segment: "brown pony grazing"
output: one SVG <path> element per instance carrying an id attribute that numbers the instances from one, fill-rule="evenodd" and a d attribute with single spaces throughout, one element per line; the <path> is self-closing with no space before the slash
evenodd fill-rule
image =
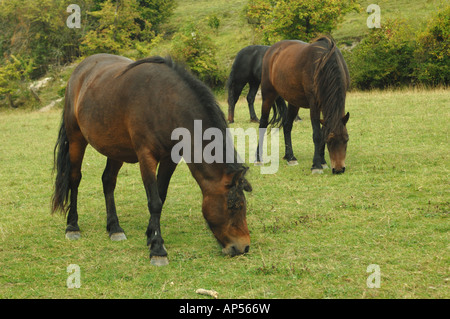
<path id="1" fill-rule="evenodd" d="M 172 140 L 172 132 L 177 128 L 184 128 L 193 133 L 195 120 L 201 120 L 203 129 L 213 128 L 222 132 L 225 140 L 226 120 L 213 95 L 206 86 L 169 58 L 153 57 L 134 62 L 127 58 L 106 54 L 98 54 L 87 58 L 74 70 L 66 89 L 64 110 L 58 139 L 55 148 L 55 164 L 57 173 L 52 201 L 52 211 L 68 212 L 67 219 L 66 238 L 77 239 L 81 236 L 78 224 L 77 199 L 78 188 L 81 178 L 81 167 L 85 150 L 88 144 L 107 157 L 106 167 L 102 176 L 107 216 L 107 229 L 111 240 L 122 240 L 126 237 L 117 217 L 114 197 L 117 175 L 123 163 L 139 163 L 141 174 L 147 197 L 150 216 L 149 224 L 146 232 L 151 262 L 155 265 L 164 265 L 168 263 L 166 251 L 160 228 L 160 216 L 167 193 L 169 182 L 179 160 L 174 161 L 170 151 L 178 141 Z M 250 240 L 246 219 L 246 202 L 243 190 L 251 191 L 251 186 L 244 177 L 247 169 L 236 160 L 236 153 L 233 147 L 235 162 L 217 161 L 207 164 L 203 158 L 187 165 L 203 193 L 203 215 L 225 254 L 234 255 L 248 252 Z M 200 145 L 203 151 L 205 144 L 203 140 Z"/>
<path id="2" fill-rule="evenodd" d="M 266 53 L 263 60 L 261 88 L 263 101 L 260 122 L 260 128 L 266 129 L 269 124 L 278 124 L 282 120 L 285 142 L 285 158 L 290 165 L 296 165 L 297 161 L 293 153 L 291 139 L 292 125 L 300 107 L 309 108 L 313 132 L 313 139 L 315 147 L 312 169 L 312 173 L 322 173 L 327 166 L 324 156 L 324 148 L 326 142 L 329 152 L 333 174 L 345 173 L 345 161 L 348 136 L 346 125 L 349 118 L 349 113 L 345 114 L 345 100 L 350 81 L 348 69 L 341 53 L 332 39 L 328 37 L 321 37 L 309 44 L 300 41 L 290 40 L 281 41 L 273 45 Z M 282 115 L 281 120 L 268 122 L 271 107 L 279 95 L 288 102 L 288 110 L 277 109 Z M 260 151 L 264 136 L 260 136 L 256 161 L 260 162 L 262 158 Z M 319 118 L 323 113 L 323 121 Z"/>

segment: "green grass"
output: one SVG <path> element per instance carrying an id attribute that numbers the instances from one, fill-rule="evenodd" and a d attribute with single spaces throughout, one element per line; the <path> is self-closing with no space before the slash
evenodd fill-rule
<path id="1" fill-rule="evenodd" d="M 110 242 L 106 232 L 106 219 L 100 179 L 106 160 L 89 146 L 83 165 L 83 179 L 80 186 L 79 207 L 82 239 L 73 243 L 64 238 L 65 221 L 63 217 L 50 215 L 50 199 L 53 185 L 52 170 L 53 149 L 60 121 L 60 111 L 41 112 L 1 110 L 0 118 L 0 298 L 205 298 L 194 293 L 197 288 L 215 289 L 221 298 L 449 298 L 448 281 L 449 205 L 449 91 L 443 90 L 421 90 L 354 92 L 349 94 L 346 108 L 351 114 L 348 128 L 350 137 L 345 175 L 333 176 L 329 170 L 319 176 L 310 174 L 313 148 L 311 127 L 307 110 L 301 110 L 302 122 L 294 124 L 293 136 L 294 150 L 300 165 L 291 168 L 282 161 L 276 175 L 260 175 L 259 168 L 250 164 L 249 179 L 255 191 L 248 195 L 248 222 L 252 242 L 249 254 L 232 258 L 224 256 L 201 215 L 201 193 L 185 164 L 180 165 L 174 174 L 162 217 L 162 230 L 171 263 L 162 269 L 149 263 L 145 234 L 149 216 L 138 165 L 125 165 L 120 172 L 116 192 L 116 201 L 119 217 L 129 240 L 122 242 Z M 72 263 L 81 267 L 81 289 L 68 289 L 66 269 Z M 248 110 L 242 97 L 237 106 L 234 127 L 258 127 L 248 122 Z M 371 289 L 366 286 L 369 264 L 380 265 L 382 287 Z M 284 156 L 282 136 L 279 156 Z M 222 108 L 226 110 L 225 100 L 220 100 Z"/>

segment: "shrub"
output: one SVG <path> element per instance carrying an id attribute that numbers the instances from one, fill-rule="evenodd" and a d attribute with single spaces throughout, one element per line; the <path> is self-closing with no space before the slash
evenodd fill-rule
<path id="1" fill-rule="evenodd" d="M 130 48 L 132 44 L 132 39 L 138 36 L 141 30 L 135 19 L 139 18 L 137 3 L 132 0 L 126 0 L 116 3 L 111 0 L 108 0 L 101 4 L 101 10 L 90 12 L 89 15 L 98 19 L 98 24 L 97 28 L 89 31 L 85 36 L 81 44 L 81 50 L 84 55 L 89 55 L 97 53 L 107 53 L 118 54 Z"/>
<path id="2" fill-rule="evenodd" d="M 321 34 L 330 32 L 337 27 L 338 23 L 342 22 L 344 15 L 353 10 L 358 10 L 359 6 L 355 0 L 301 0 L 250 0 L 246 9 L 246 13 L 247 21 L 254 27 L 257 32 L 262 34 L 263 40 L 266 44 L 272 44 L 280 40 L 287 39 L 296 39 L 305 41 L 309 41 Z"/>
<path id="3" fill-rule="evenodd" d="M 372 29 L 366 37 L 357 45 L 349 56 L 348 63 L 353 85 L 360 89 L 383 88 L 394 86 L 399 86 L 411 83 L 413 70 L 414 44 L 411 28 L 402 20 L 396 21 L 388 20 L 378 29 Z"/>
<path id="4" fill-rule="evenodd" d="M 182 30 L 174 35 L 172 42 L 171 55 L 175 60 L 183 62 L 188 66 L 194 75 L 207 84 L 212 87 L 220 86 L 224 82 L 216 58 L 216 47 L 206 31 L 201 26 L 191 23 L 185 26 Z"/>
<path id="5" fill-rule="evenodd" d="M 415 52 L 415 57 L 416 63 L 414 73 L 417 82 L 429 85 L 437 85 L 442 84 L 447 86 L 450 82 L 450 4 L 447 7 L 441 10 L 433 17 L 429 20 L 425 31 L 418 33 L 417 38 L 417 44 Z"/>

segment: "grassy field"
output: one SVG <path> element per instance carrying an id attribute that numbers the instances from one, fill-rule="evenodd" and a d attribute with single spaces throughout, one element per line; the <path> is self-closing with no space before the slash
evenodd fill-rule
<path id="1" fill-rule="evenodd" d="M 310 175 L 313 146 L 308 112 L 301 109 L 302 122 L 295 123 L 293 132 L 294 150 L 300 165 L 291 168 L 281 161 L 277 174 L 261 175 L 258 168 L 250 164 L 249 178 L 254 190 L 248 197 L 248 222 L 252 242 L 249 254 L 232 258 L 223 256 L 201 214 L 201 193 L 185 164 L 180 165 L 174 175 L 162 216 L 162 230 L 171 263 L 160 269 L 149 263 L 145 234 L 149 216 L 143 187 L 137 165 L 125 165 L 119 175 L 116 197 L 119 218 L 129 240 L 122 242 L 110 242 L 106 232 L 106 218 L 101 182 L 105 159 L 89 147 L 85 157 L 79 200 L 81 240 L 72 243 L 64 238 L 65 221 L 62 216 L 50 214 L 50 199 L 53 185 L 52 172 L 53 149 L 60 121 L 60 110 L 46 112 L 1 110 L 0 119 L 0 298 L 206 298 L 195 293 L 197 288 L 214 289 L 224 298 L 449 298 L 449 166 L 449 91 L 442 90 L 421 90 L 354 92 L 349 94 L 346 108 L 351 115 L 348 127 L 350 137 L 345 175 L 333 176 L 329 170 L 322 175 Z M 258 127 L 249 121 L 246 104 L 242 98 L 236 108 L 236 122 L 232 127 Z M 70 263 L 79 265 L 81 272 L 81 289 L 68 289 L 66 283 Z M 380 266 L 380 288 L 367 288 L 367 267 L 372 264 Z M 283 156 L 283 141 L 281 137 L 279 154 Z M 226 109 L 225 100 L 220 100 L 221 106 Z"/>

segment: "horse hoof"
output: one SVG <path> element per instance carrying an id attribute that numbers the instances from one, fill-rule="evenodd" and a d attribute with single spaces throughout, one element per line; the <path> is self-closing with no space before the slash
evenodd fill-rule
<path id="1" fill-rule="evenodd" d="M 127 239 L 126 235 L 122 232 L 118 233 L 114 233 L 110 235 L 111 242 L 112 241 L 118 241 L 127 240 Z"/>
<path id="2" fill-rule="evenodd" d="M 150 263 L 155 266 L 165 266 L 169 264 L 168 258 L 164 256 L 155 256 L 151 257 Z"/>
<path id="3" fill-rule="evenodd" d="M 323 171 L 324 170 L 315 168 L 311 170 L 311 173 L 314 174 L 323 174 Z"/>
<path id="4" fill-rule="evenodd" d="M 324 169 L 328 169 L 329 168 L 327 164 L 322 164 L 322 168 Z"/>
<path id="5" fill-rule="evenodd" d="M 259 119 L 251 119 L 250 122 L 253 123 L 260 123 Z"/>
<path id="6" fill-rule="evenodd" d="M 265 164 L 263 162 L 259 161 L 255 161 L 254 164 L 256 166 L 262 166 Z"/>
<path id="7" fill-rule="evenodd" d="M 290 160 L 292 161 L 288 161 L 287 163 L 289 166 L 293 166 L 298 165 L 298 161 L 296 160 Z"/>
<path id="8" fill-rule="evenodd" d="M 77 240 L 81 238 L 81 234 L 80 231 L 67 231 L 65 235 L 66 239 L 73 240 Z"/>

